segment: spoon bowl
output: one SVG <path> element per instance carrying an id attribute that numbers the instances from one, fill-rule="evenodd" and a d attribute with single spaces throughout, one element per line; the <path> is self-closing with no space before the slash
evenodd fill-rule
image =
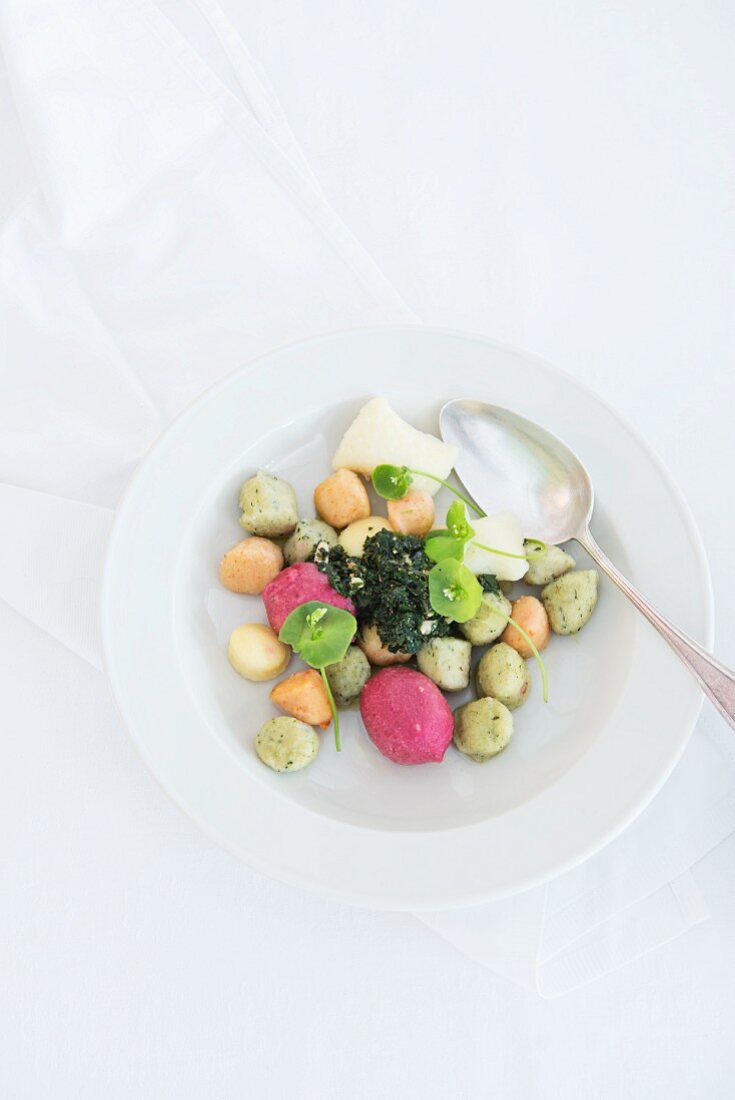
<path id="1" fill-rule="evenodd" d="M 548 543 L 557 544 L 575 538 L 588 527 L 594 506 L 594 491 L 590 476 L 581 461 L 564 443 L 545 429 L 508 409 L 471 400 L 454 400 L 445 405 L 439 418 L 443 439 L 459 448 L 457 473 L 476 501 L 487 511 L 510 510 L 520 517 L 525 532 Z"/>
<path id="2" fill-rule="evenodd" d="M 661 615 L 639 591 L 621 574 L 592 537 L 589 526 L 594 506 L 594 492 L 591 479 L 581 460 L 560 440 L 540 426 L 505 408 L 470 400 L 452 400 L 444 406 L 439 417 L 443 439 L 460 450 L 456 471 L 474 499 L 487 513 L 507 509 L 518 515 L 525 535 L 554 545 L 575 539 L 667 641 L 726 720 L 735 728 L 735 675 Z"/>

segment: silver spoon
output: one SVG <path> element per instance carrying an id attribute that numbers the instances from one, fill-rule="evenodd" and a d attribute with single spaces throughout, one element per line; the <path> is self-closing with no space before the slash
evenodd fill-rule
<path id="1" fill-rule="evenodd" d="M 457 473 L 475 500 L 482 505 L 483 489 L 489 482 L 502 487 L 502 505 L 522 517 L 528 531 L 552 545 L 575 539 L 597 564 L 643 614 L 675 651 L 720 713 L 735 727 L 735 674 L 717 661 L 700 646 L 665 619 L 624 577 L 597 544 L 589 529 L 594 503 L 594 490 L 589 474 L 577 456 L 564 444 L 545 429 L 506 409 L 470 400 L 454 400 L 445 405 L 439 417 L 443 439 L 459 448 Z"/>

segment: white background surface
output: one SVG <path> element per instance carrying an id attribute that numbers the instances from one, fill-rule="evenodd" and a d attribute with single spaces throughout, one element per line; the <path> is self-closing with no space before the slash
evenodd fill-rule
<path id="1" fill-rule="evenodd" d="M 12 1097 L 487 1097 L 726 1097 L 735 1085 L 731 992 L 735 978 L 735 839 L 724 844 L 696 869 L 714 918 L 626 970 L 555 1002 L 544 1002 L 473 965 L 411 918 L 341 908 L 262 879 L 215 848 L 167 802 L 111 719 L 111 705 L 97 673 L 4 607 L 0 613 L 15 629 L 16 645 L 0 662 L 3 734 L 13 748 L 5 814 L 2 967 L 0 1002 L 0 1092 Z M 733 168 L 735 12 L 725 3 L 540 3 L 320 2 L 226 0 L 224 6 L 267 71 L 327 196 L 413 309 L 428 322 L 478 331 L 544 356 L 589 382 L 649 438 L 688 496 L 710 552 L 718 611 L 718 654 L 735 664 L 735 598 L 731 574 L 735 535 L 731 503 L 733 372 Z M 2 209 L 7 212 L 26 190 L 27 170 L 21 138 L 2 180 Z M 3 89 L 0 124 L 14 125 Z M 34 800 L 23 798 L 33 776 Z"/>

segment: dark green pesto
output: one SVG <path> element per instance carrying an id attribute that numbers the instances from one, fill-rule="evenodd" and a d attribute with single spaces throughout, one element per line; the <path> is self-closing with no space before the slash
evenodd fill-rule
<path id="1" fill-rule="evenodd" d="M 433 610 L 429 600 L 428 574 L 434 564 L 426 555 L 422 538 L 409 535 L 400 535 L 388 530 L 382 530 L 366 539 L 362 558 L 349 557 L 341 546 L 319 546 L 315 559 L 317 566 L 327 577 L 333 588 L 354 602 L 359 625 L 375 625 L 384 645 L 392 652 L 416 653 L 429 638 L 445 636 L 452 631 L 452 624 Z"/>
<path id="2" fill-rule="evenodd" d="M 502 595 L 502 591 L 499 583 L 496 577 L 490 574 L 482 574 L 477 576 L 477 579 L 485 592 L 491 593 L 495 595 Z"/>

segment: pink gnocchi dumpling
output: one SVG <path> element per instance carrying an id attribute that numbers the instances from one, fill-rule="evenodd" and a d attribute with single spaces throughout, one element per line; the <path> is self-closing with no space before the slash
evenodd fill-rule
<path id="1" fill-rule="evenodd" d="M 408 765 L 442 761 L 453 734 L 453 714 L 446 700 L 437 686 L 426 676 L 415 670 L 395 666 L 381 670 L 367 682 L 362 692 L 360 704 L 363 721 L 371 739 L 381 753 L 398 764 Z"/>
<path id="2" fill-rule="evenodd" d="M 262 595 L 269 623 L 277 635 L 288 616 L 296 607 L 311 601 L 319 601 L 348 611 L 354 615 L 356 610 L 351 600 L 342 596 L 332 587 L 324 574 L 312 563 L 296 563 L 289 566 L 275 577 L 264 589 Z"/>

